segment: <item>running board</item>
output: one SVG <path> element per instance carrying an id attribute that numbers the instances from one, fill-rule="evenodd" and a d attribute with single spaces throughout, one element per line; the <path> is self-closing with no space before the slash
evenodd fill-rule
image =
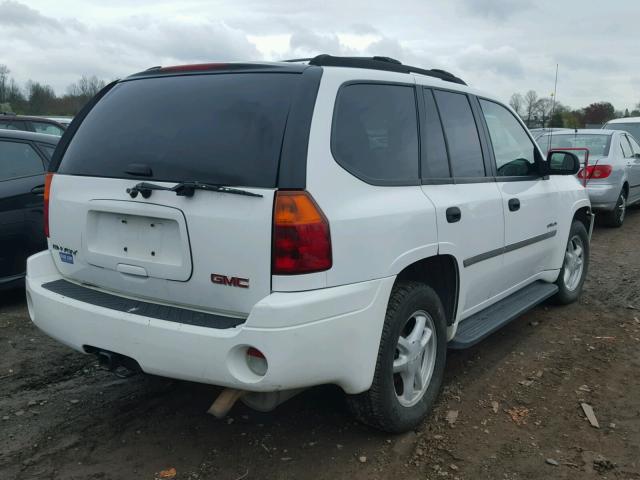
<path id="1" fill-rule="evenodd" d="M 464 349 L 474 345 L 553 295 L 558 292 L 558 287 L 554 284 L 537 281 L 464 320 L 460 322 L 456 335 L 447 346 L 452 349 Z"/>

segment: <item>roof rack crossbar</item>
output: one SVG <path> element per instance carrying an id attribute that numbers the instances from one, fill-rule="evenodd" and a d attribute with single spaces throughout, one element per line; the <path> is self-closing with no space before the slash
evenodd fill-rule
<path id="1" fill-rule="evenodd" d="M 322 66 L 329 66 L 359 68 L 364 68 L 405 73 L 415 73 L 427 76 L 438 78 L 442 80 L 460 84 L 467 85 L 462 79 L 444 70 L 438 69 L 425 69 L 403 64 L 398 60 L 388 57 L 377 56 L 369 57 L 342 57 L 323 54 L 312 58 L 285 60 L 285 62 L 298 62 L 307 61 L 309 65 Z"/>

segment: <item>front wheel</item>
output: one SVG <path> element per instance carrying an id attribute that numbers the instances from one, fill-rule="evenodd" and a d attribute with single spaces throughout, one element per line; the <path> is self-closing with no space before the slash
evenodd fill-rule
<path id="1" fill-rule="evenodd" d="M 416 282 L 403 282 L 396 285 L 391 294 L 386 314 L 372 387 L 366 392 L 348 397 L 348 404 L 357 419 L 366 424 L 385 431 L 395 433 L 407 431 L 418 426 L 429 411 L 439 392 L 443 377 L 446 358 L 446 319 L 443 306 L 437 294 L 429 286 Z"/>
<path id="2" fill-rule="evenodd" d="M 556 283 L 559 289 L 558 293 L 553 298 L 556 304 L 567 304 L 575 302 L 581 293 L 588 269 L 590 248 L 589 239 L 586 229 L 582 222 L 574 220 L 571 227 L 565 253 L 563 265 Z"/>

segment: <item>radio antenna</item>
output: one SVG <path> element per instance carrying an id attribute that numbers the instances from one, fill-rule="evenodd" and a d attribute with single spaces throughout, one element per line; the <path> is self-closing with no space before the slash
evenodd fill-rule
<path id="1" fill-rule="evenodd" d="M 559 64 L 556 64 L 556 69 L 554 86 L 554 90 L 552 94 L 552 104 L 549 122 L 550 124 L 555 111 L 556 100 L 557 94 L 558 72 L 559 68 Z M 551 150 L 553 132 L 553 128 L 551 125 L 547 152 L 550 148 Z"/>

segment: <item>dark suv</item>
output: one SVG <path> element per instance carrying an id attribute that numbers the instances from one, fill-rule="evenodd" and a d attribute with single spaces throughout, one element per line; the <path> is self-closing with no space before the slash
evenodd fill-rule
<path id="1" fill-rule="evenodd" d="M 59 138 L 55 136 L 29 132 L 5 130 L 0 130 L 0 289 L 16 286 L 23 282 L 27 257 L 47 247 L 43 229 L 43 218 L 44 174 Z"/>
<path id="2" fill-rule="evenodd" d="M 61 136 L 67 128 L 64 125 L 56 121 L 40 117 L 26 116 L 4 113 L 0 113 L 0 129 L 17 130 Z"/>

